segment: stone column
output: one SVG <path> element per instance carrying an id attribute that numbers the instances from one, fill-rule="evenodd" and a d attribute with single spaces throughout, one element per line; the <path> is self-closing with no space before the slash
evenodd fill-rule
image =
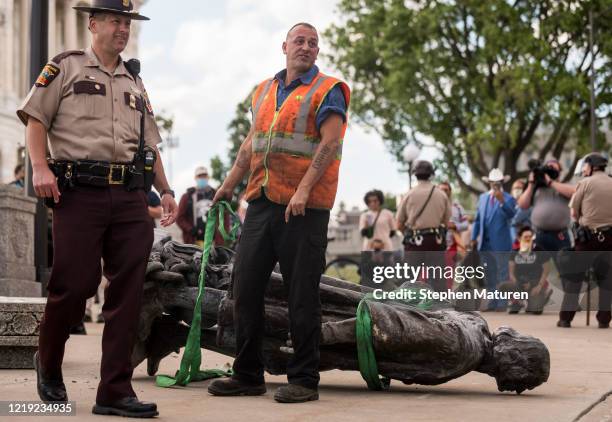
<path id="1" fill-rule="evenodd" d="M 1 67 L 2 65 L 2 87 L 5 95 L 10 95 L 15 92 L 14 76 L 14 59 L 15 55 L 14 51 L 13 32 L 14 26 L 21 24 L 18 22 L 13 22 L 14 8 L 13 0 L 4 0 L 1 11 L 4 15 L 4 24 L 1 28 L 0 37 L 3 41 Z"/>
<path id="2" fill-rule="evenodd" d="M 0 296 L 41 297 L 41 283 L 36 282 L 36 271 L 34 261 L 34 218 L 36 207 L 36 200 L 24 195 L 22 191 L 10 186 L 0 186 L 0 240 Z"/>
<path id="3" fill-rule="evenodd" d="M 19 58 L 20 62 L 18 72 L 19 77 L 15 91 L 19 99 L 25 97 L 31 87 L 30 82 L 30 70 L 29 66 L 30 62 L 30 49 L 31 1 L 21 1 L 21 23 L 19 24 L 21 28 L 19 45 Z"/>
<path id="4" fill-rule="evenodd" d="M 56 0 L 48 0 L 48 32 L 47 36 L 48 42 L 48 53 L 49 59 L 53 57 L 58 54 L 56 40 Z"/>
<path id="5" fill-rule="evenodd" d="M 71 0 L 64 0 L 64 6 L 63 11 L 64 15 L 65 43 L 65 50 L 71 50 L 79 48 L 77 40 L 77 14 L 78 12 L 72 8 L 76 3 Z"/>

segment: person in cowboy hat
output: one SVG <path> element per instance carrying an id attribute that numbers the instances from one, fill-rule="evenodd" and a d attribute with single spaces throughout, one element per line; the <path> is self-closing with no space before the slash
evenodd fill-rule
<path id="1" fill-rule="evenodd" d="M 125 0 L 96 0 L 89 6 L 75 6 L 76 10 L 88 12 L 92 43 L 87 49 L 62 52 L 47 63 L 17 114 L 26 126 L 26 140 L 33 169 L 33 185 L 37 195 L 46 198 L 46 203 L 53 208 L 54 260 L 49 282 L 46 309 L 40 325 L 39 348 L 35 356 L 38 394 L 43 401 L 68 401 L 68 396 L 62 375 L 64 348 L 71 326 L 82 320 L 87 298 L 96 293 L 102 271 L 100 263 L 104 259 L 104 274 L 109 281 L 102 312 L 105 322 L 99 384 L 93 413 L 134 417 L 153 417 L 158 414 L 156 404 L 139 401 L 131 384 L 132 372 L 131 354 L 136 335 L 147 260 L 153 241 L 153 232 L 146 204 L 146 192 L 152 183 L 160 194 L 163 213 L 161 224 L 166 227 L 175 221 L 177 206 L 167 181 L 157 146 L 161 139 L 136 61 L 124 62 L 120 55 L 129 41 L 131 20 L 148 20 L 133 9 L 133 2 Z M 133 168 L 144 164 L 144 154 L 158 157 L 153 166 L 154 174 L 150 180 Z M 47 162 L 47 146 L 52 161 Z"/>
<path id="2" fill-rule="evenodd" d="M 487 291 L 495 291 L 499 281 L 505 281 L 508 276 L 508 263 L 509 253 L 512 248 L 511 223 L 516 211 L 516 201 L 511 194 L 503 191 L 503 184 L 509 181 L 510 177 L 503 174 L 501 170 L 493 167 L 488 176 L 482 178 L 484 182 L 489 184 L 490 190 L 480 195 L 471 238 L 473 247 L 484 253 L 480 255 L 486 264 Z M 506 305 L 505 301 L 494 299 L 489 301 L 487 307 L 489 311 L 496 310 L 501 311 L 505 310 Z"/>

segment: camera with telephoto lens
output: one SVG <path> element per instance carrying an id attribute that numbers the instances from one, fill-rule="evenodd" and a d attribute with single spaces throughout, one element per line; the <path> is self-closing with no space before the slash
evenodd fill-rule
<path id="1" fill-rule="evenodd" d="M 535 159 L 530 159 L 528 162 L 528 166 L 529 170 L 533 173 L 534 177 L 534 189 L 547 186 L 545 175 L 548 175 L 551 180 L 556 180 L 559 176 L 559 171 L 552 167 L 547 165 L 544 165 L 541 160 Z"/>

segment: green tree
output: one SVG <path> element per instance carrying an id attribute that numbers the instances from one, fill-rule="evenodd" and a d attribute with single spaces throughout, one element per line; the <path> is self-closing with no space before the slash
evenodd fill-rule
<path id="1" fill-rule="evenodd" d="M 395 194 L 391 193 L 385 193 L 384 196 L 384 202 L 383 207 L 393 212 L 394 214 L 397 210 L 397 198 Z"/>
<path id="2" fill-rule="evenodd" d="M 170 138 L 172 138 L 172 134 L 174 122 L 174 116 L 167 115 L 164 109 L 155 115 L 155 121 L 158 127 L 162 140 L 165 141 Z M 159 150 L 163 152 L 164 144 L 166 142 L 162 142 L 159 146 Z"/>
<path id="3" fill-rule="evenodd" d="M 595 58 L 597 76 L 595 87 L 599 125 L 610 118 L 612 61 L 612 21 L 606 11 L 612 6 L 612 0 L 577 1 L 573 0 L 417 0 L 408 2 L 401 0 L 341 0 L 338 7 L 344 22 L 332 26 L 325 32 L 332 45 L 330 61 L 352 81 L 353 89 L 351 108 L 358 121 L 381 134 L 389 150 L 401 162 L 401 152 L 407 141 L 413 140 L 420 144 L 433 142 L 443 155 L 441 171 L 475 194 L 484 186 L 479 181 L 493 167 L 499 167 L 513 178 L 526 176 L 526 169 L 517 170 L 517 160 L 530 155 L 560 157 L 563 152 L 576 150 L 576 159 L 567 174 L 571 175 L 579 157 L 589 150 L 589 84 L 588 71 Z M 594 57 L 588 51 L 588 12 L 591 8 L 597 18 Z M 547 138 L 535 143 L 536 131 L 543 128 Z M 597 138 L 599 148 L 605 147 L 605 137 Z"/>
<path id="4" fill-rule="evenodd" d="M 251 128 L 251 114 L 250 110 L 251 104 L 251 99 L 255 89 L 254 87 L 246 98 L 236 106 L 235 116 L 228 125 L 229 135 L 229 147 L 226 161 L 217 155 L 210 160 L 211 173 L 212 178 L 221 183 L 225 178 L 236 158 L 241 145 Z M 237 195 L 246 189 L 247 180 L 246 178 L 235 188 L 235 194 Z"/>

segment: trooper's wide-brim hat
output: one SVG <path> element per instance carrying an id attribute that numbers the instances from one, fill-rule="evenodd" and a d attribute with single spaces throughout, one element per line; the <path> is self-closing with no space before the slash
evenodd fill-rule
<path id="1" fill-rule="evenodd" d="M 131 0 L 93 0 L 90 6 L 72 6 L 75 10 L 92 13 L 100 12 L 120 15 L 129 17 L 134 20 L 151 20 L 148 17 L 141 15 L 133 9 L 133 4 Z"/>
<path id="2" fill-rule="evenodd" d="M 488 177 L 486 176 L 482 177 L 482 180 L 487 183 L 494 183 L 501 182 L 505 183 L 509 181 L 510 180 L 510 176 L 508 175 L 504 175 L 500 169 L 498 168 L 493 168 L 489 173 Z"/>

